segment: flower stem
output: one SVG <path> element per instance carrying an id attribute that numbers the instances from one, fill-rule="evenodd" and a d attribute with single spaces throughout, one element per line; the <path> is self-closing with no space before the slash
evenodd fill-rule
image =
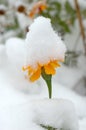
<path id="1" fill-rule="evenodd" d="M 52 90 L 51 79 L 51 75 L 48 80 L 45 80 L 46 83 L 48 87 L 49 97 L 50 98 L 52 98 Z"/>
<path id="2" fill-rule="evenodd" d="M 45 81 L 47 85 L 48 88 L 49 98 L 52 98 L 52 75 L 47 75 L 44 70 L 43 68 L 42 71 L 42 77 Z"/>

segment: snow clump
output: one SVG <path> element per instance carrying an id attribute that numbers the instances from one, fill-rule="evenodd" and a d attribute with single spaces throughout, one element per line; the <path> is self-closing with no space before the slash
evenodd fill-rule
<path id="1" fill-rule="evenodd" d="M 59 34 L 56 34 L 51 25 L 51 22 L 49 18 L 46 18 L 42 16 L 41 16 L 37 18 L 36 18 L 33 23 L 29 28 L 30 31 L 27 33 L 26 40 L 27 52 L 26 50 L 27 54 L 27 62 L 26 64 L 33 67 L 35 66 L 36 67 L 38 63 L 42 64 L 46 64 L 47 63 L 51 60 L 51 61 L 54 60 L 63 61 L 64 59 L 66 48 L 65 45 L 61 39 L 62 38 L 57 35 Z"/>

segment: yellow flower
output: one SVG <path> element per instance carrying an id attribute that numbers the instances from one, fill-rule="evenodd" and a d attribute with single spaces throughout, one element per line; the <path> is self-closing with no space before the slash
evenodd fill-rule
<path id="1" fill-rule="evenodd" d="M 39 63 L 38 62 L 37 68 L 34 69 L 32 66 L 23 67 L 23 71 L 26 71 L 27 70 L 30 81 L 33 82 L 40 78 L 42 71 L 43 68 L 45 72 L 47 75 L 54 75 L 56 72 L 55 68 L 60 67 L 60 65 L 57 60 L 54 60 L 49 62 L 48 63 L 43 65 Z"/>

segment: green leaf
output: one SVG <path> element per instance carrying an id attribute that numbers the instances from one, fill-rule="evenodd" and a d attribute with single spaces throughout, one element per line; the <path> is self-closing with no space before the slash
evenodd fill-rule
<path id="1" fill-rule="evenodd" d="M 53 9 L 55 9 L 59 12 L 61 12 L 62 6 L 60 2 L 54 1 L 55 2 L 51 2 L 50 5 L 52 8 Z"/>
<path id="2" fill-rule="evenodd" d="M 70 14 L 70 15 L 75 13 L 75 11 L 72 7 L 68 1 L 66 1 L 65 5 L 65 9 L 68 14 Z"/>
<path id="3" fill-rule="evenodd" d="M 62 27 L 64 31 L 69 33 L 70 32 L 70 28 L 69 27 L 66 23 L 65 21 L 59 20 L 59 22 L 58 22 L 61 27 Z"/>

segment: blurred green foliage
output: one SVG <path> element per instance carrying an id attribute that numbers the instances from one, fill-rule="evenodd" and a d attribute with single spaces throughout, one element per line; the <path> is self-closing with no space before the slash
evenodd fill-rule
<path id="1" fill-rule="evenodd" d="M 51 0 L 49 1 L 48 2 L 48 6 L 46 10 L 42 12 L 42 15 L 46 17 L 49 17 L 51 19 L 52 23 L 53 26 L 55 30 L 60 32 L 64 32 L 64 35 L 66 33 L 70 33 L 71 31 L 70 26 L 73 26 L 74 24 L 75 18 L 76 20 L 76 15 L 75 11 L 72 7 L 68 1 L 67 1 L 63 4 L 60 2 Z"/>

